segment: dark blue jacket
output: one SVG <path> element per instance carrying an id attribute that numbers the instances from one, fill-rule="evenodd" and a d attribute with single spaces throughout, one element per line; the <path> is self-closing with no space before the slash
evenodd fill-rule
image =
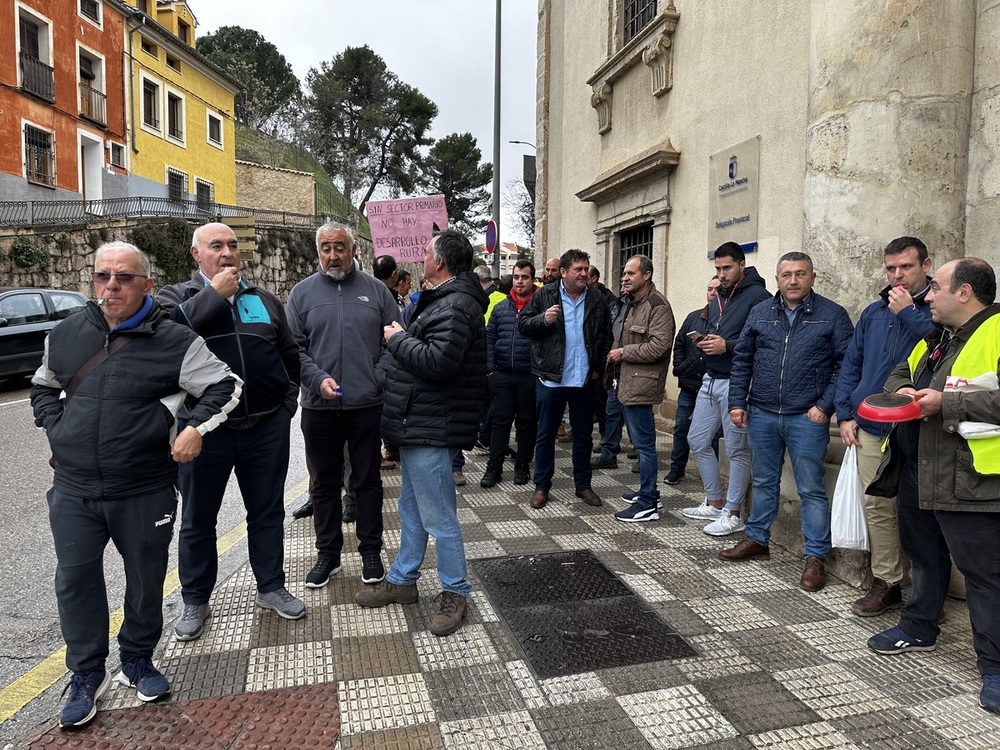
<path id="1" fill-rule="evenodd" d="M 863 399 L 870 395 L 881 392 L 889 374 L 896 365 L 905 360 L 917 342 L 928 334 L 933 328 L 930 309 L 925 299 L 929 286 L 914 296 L 914 306 L 901 310 L 898 315 L 888 309 L 888 294 L 890 287 L 886 286 L 880 294 L 880 298 L 865 308 L 859 319 L 841 366 L 834 402 L 838 421 L 856 420 L 859 427 L 874 435 L 885 436 L 893 425 L 871 422 L 856 415 L 856 410 Z"/>
<path id="2" fill-rule="evenodd" d="M 709 305 L 707 332 L 724 338 L 726 342 L 726 353 L 718 355 L 705 355 L 706 372 L 714 378 L 729 378 L 735 349 L 748 316 L 753 307 L 770 298 L 764 280 L 753 266 L 745 268 L 744 277 L 739 283 L 730 289 L 719 288 L 718 295 Z"/>
<path id="3" fill-rule="evenodd" d="M 833 399 L 842 359 L 852 336 L 853 327 L 846 311 L 842 306 L 812 291 L 800 304 L 791 327 L 779 293 L 770 300 L 759 304 L 752 309 L 741 334 L 733 360 L 729 391 L 729 409 L 746 409 L 751 404 L 766 411 L 782 414 L 802 414 L 815 406 L 830 416 L 834 411 Z"/>
<path id="4" fill-rule="evenodd" d="M 520 316 L 512 299 L 508 297 L 494 307 L 486 328 L 487 352 L 487 369 L 489 373 L 495 370 L 517 373 L 531 373 L 531 340 L 518 330 L 518 321 Z"/>
<path id="5" fill-rule="evenodd" d="M 673 374 L 678 380 L 679 387 L 683 390 L 696 393 L 700 390 L 706 370 L 705 355 L 695 344 L 687 334 L 693 331 L 706 334 L 708 326 L 708 306 L 701 309 L 692 311 L 685 319 L 675 339 L 673 346 Z"/>

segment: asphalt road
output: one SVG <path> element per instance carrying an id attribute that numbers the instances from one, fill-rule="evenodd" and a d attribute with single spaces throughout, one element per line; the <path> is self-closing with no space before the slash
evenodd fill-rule
<path id="1" fill-rule="evenodd" d="M 29 400 L 29 382 L 25 379 L 0 381 L 0 692 L 63 646 L 58 623 L 57 607 L 53 589 L 55 558 L 49 529 L 46 493 L 51 484 L 51 470 L 47 462 L 49 455 L 45 434 L 34 426 Z M 0 727 L 0 749 L 24 735 L 26 729 L 52 716 L 51 694 L 43 701 L 36 701 Z M 125 577 L 120 559 L 110 543 L 104 559 L 110 612 L 122 607 Z M 245 521 L 245 511 L 234 479 L 227 490 L 217 529 L 219 537 Z M 301 483 L 306 476 L 301 434 L 296 416 L 292 426 L 292 457 L 285 490 Z M 221 581 L 247 560 L 245 538 L 221 557 L 219 577 Z M 168 624 L 180 613 L 180 596 L 175 594 L 166 598 L 164 615 Z M 177 533 L 171 545 L 170 570 L 176 567 Z M 110 660 L 117 658 L 113 642 Z"/>

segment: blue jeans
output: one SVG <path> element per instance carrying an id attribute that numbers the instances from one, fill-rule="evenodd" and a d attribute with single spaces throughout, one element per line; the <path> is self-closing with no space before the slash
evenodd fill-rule
<path id="1" fill-rule="evenodd" d="M 639 499 L 637 502 L 644 508 L 654 508 L 659 498 L 659 492 L 656 487 L 658 471 L 657 456 L 655 442 L 656 436 L 652 405 L 621 405 L 630 436 L 638 458 L 640 479 Z"/>
<path id="2" fill-rule="evenodd" d="M 748 437 L 753 446 L 752 457 L 753 488 L 751 516 L 746 523 L 746 536 L 761 544 L 769 545 L 770 529 L 778 513 L 781 476 L 786 449 L 790 459 L 801 505 L 801 521 L 804 540 L 804 557 L 814 556 L 825 559 L 830 551 L 830 507 L 823 480 L 825 471 L 824 464 L 830 434 L 828 421 L 818 424 L 811 421 L 806 414 L 780 415 L 750 406 L 748 420 Z"/>
<path id="3" fill-rule="evenodd" d="M 535 449 L 535 459 L 534 482 L 536 490 L 550 491 L 554 471 L 554 454 L 557 430 L 564 410 L 568 404 L 572 439 L 572 458 L 575 490 L 591 489 L 592 472 L 591 463 L 593 417 L 593 388 L 600 387 L 594 380 L 589 380 L 583 387 L 548 387 L 537 381 L 536 392 L 538 427 Z"/>
<path id="4" fill-rule="evenodd" d="M 740 510 L 751 479 L 751 458 L 746 429 L 737 428 L 730 419 L 728 401 L 729 379 L 714 378 L 706 374 L 696 400 L 688 441 L 703 481 L 707 500 L 717 501 L 723 499 L 722 485 L 717 454 L 712 450 L 712 444 L 720 427 L 723 431 L 726 453 L 730 463 L 729 483 L 725 508 L 731 512 Z"/>
<path id="5" fill-rule="evenodd" d="M 617 388 L 610 388 L 607 392 L 607 398 L 605 428 L 602 432 L 603 438 L 601 448 L 600 459 L 604 461 L 613 461 L 620 452 L 624 419 L 622 408 L 617 396 Z"/>
<path id="6" fill-rule="evenodd" d="M 415 446 L 399 446 L 401 462 L 402 482 L 398 506 L 398 512 L 402 523 L 400 549 L 387 574 L 387 580 L 396 585 L 413 585 L 419 578 L 429 536 L 433 536 L 436 544 L 437 570 L 442 589 L 467 597 L 472 587 L 468 580 L 464 545 L 456 509 L 456 493 L 451 471 L 452 451 L 445 447 Z"/>

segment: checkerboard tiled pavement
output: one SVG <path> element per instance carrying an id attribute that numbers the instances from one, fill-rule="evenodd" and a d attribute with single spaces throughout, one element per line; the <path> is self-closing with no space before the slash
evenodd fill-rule
<path id="1" fill-rule="evenodd" d="M 361 584 L 359 555 L 345 554 L 343 571 L 323 590 L 307 590 L 302 583 L 314 560 L 312 527 L 308 521 L 291 522 L 285 540 L 290 589 L 310 607 L 307 619 L 289 623 L 255 607 L 251 572 L 246 565 L 217 589 L 212 602 L 214 614 L 202 638 L 179 644 L 165 634 L 156 659 L 176 688 L 171 701 L 184 702 L 300 686 L 328 685 L 338 698 L 341 720 L 339 748 L 811 748 L 1000 748 L 1000 719 L 977 707 L 979 683 L 965 605 L 949 601 L 936 652 L 882 658 L 864 647 L 870 634 L 895 624 L 897 612 L 870 619 L 855 618 L 848 610 L 858 591 L 834 579 L 818 594 L 799 589 L 799 554 L 772 548 L 771 561 L 727 565 L 716 558 L 717 550 L 733 542 L 704 535 L 701 523 L 684 520 L 679 509 L 701 500 L 697 479 L 664 489 L 660 521 L 636 526 L 617 523 L 611 513 L 624 505 L 617 497 L 639 479 L 623 460 L 618 471 L 595 471 L 594 489 L 606 499 L 604 508 L 591 508 L 574 498 L 568 450 L 560 445 L 552 501 L 540 512 L 527 506 L 532 486 L 516 487 L 507 481 L 487 491 L 478 487 L 485 460 L 470 453 L 459 505 L 469 559 L 589 548 L 698 650 L 695 657 L 537 680 L 479 586 L 472 592 L 468 623 L 454 636 L 438 639 L 428 631 L 437 584 L 430 547 L 418 605 L 362 611 L 351 598 Z M 394 510 L 400 481 L 399 472 L 385 472 L 386 564 L 399 544 L 399 522 Z M 116 686 L 102 710 L 139 706 L 132 692 Z M 285 747 L 297 747 L 295 725 L 330 719 L 306 714 L 287 724 Z M 661 457 L 669 452 L 669 438 L 660 437 Z"/>

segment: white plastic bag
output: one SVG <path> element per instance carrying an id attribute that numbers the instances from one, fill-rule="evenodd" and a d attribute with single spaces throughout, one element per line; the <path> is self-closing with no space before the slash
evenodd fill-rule
<path id="1" fill-rule="evenodd" d="M 831 542 L 833 547 L 862 550 L 868 550 L 869 546 L 864 507 L 864 489 L 861 484 L 858 468 L 856 446 L 850 445 L 846 450 L 835 488 L 831 514 Z"/>

